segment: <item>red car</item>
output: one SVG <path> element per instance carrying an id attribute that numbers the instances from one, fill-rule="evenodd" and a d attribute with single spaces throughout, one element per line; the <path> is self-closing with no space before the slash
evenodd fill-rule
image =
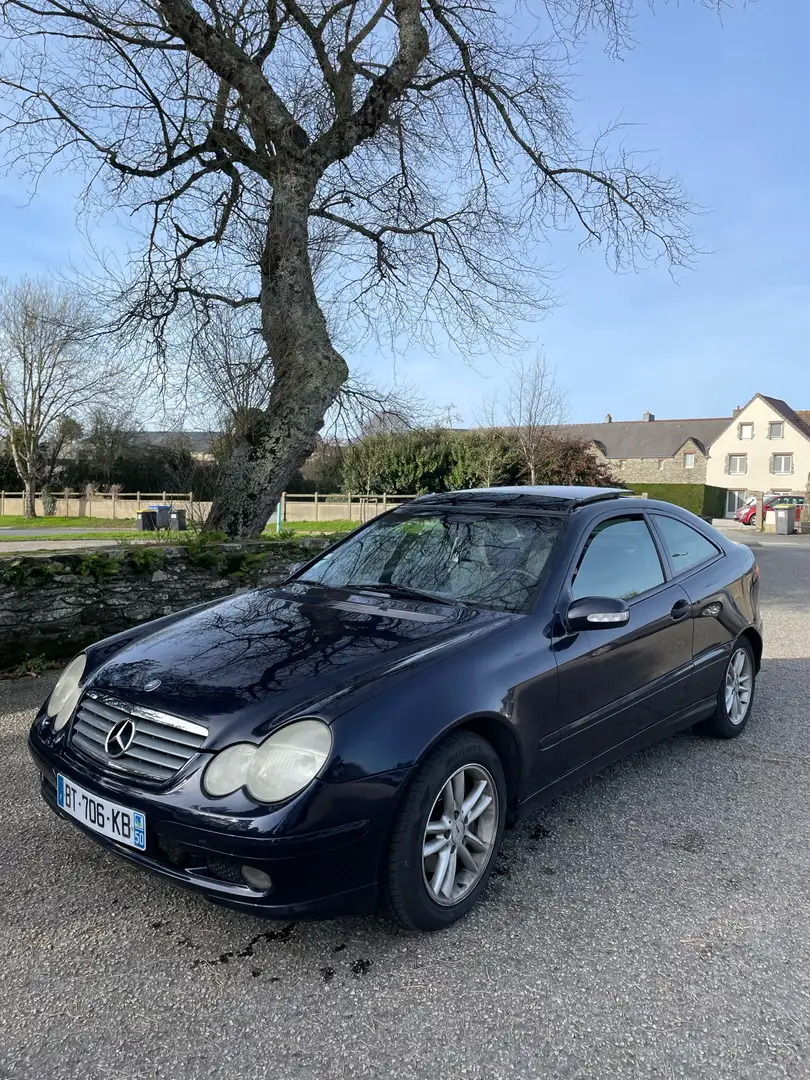
<path id="1" fill-rule="evenodd" d="M 804 497 L 799 495 L 788 495 L 770 494 L 763 497 L 763 505 L 765 510 L 774 508 L 775 506 L 796 505 L 796 522 L 800 520 L 801 508 L 804 503 Z M 756 498 L 751 498 L 734 513 L 734 519 L 745 525 L 754 525 L 756 521 Z"/>

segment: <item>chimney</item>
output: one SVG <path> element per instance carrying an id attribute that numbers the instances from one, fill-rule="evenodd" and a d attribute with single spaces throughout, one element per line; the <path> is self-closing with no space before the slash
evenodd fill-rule
<path id="1" fill-rule="evenodd" d="M 654 414 L 648 411 L 647 410 L 643 415 L 643 420 L 648 422 L 656 420 Z"/>
<path id="2" fill-rule="evenodd" d="M 732 418 L 736 418 L 740 413 L 742 410 L 741 406 L 737 406 L 733 409 Z"/>
<path id="3" fill-rule="evenodd" d="M 612 423 L 612 416 L 609 412 L 605 417 L 605 423 Z"/>

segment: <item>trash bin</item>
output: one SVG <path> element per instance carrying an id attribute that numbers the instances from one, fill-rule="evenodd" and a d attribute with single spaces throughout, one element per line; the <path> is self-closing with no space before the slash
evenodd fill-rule
<path id="1" fill-rule="evenodd" d="M 159 529 L 166 529 L 170 527 L 170 518 L 172 509 L 171 505 L 159 504 L 148 506 L 148 511 L 156 513 L 156 527 Z"/>
<path id="2" fill-rule="evenodd" d="M 781 535 L 788 535 L 792 533 L 794 524 L 795 514 L 795 508 L 791 506 L 774 508 L 775 520 L 775 533 Z"/>
<path id="3" fill-rule="evenodd" d="M 157 527 L 157 514 L 151 510 L 146 511 L 137 511 L 137 527 L 138 531 L 155 531 Z"/>
<path id="4" fill-rule="evenodd" d="M 186 531 L 186 510 L 181 509 L 171 511 L 169 527 L 172 531 Z"/>

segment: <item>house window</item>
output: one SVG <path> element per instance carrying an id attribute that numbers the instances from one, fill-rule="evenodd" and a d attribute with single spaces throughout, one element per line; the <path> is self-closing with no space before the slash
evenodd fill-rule
<path id="1" fill-rule="evenodd" d="M 768 429 L 768 438 L 771 439 L 780 440 L 784 438 L 784 423 L 780 422 L 770 422 Z"/>
<path id="2" fill-rule="evenodd" d="M 684 453 L 684 469 L 695 469 L 695 453 Z"/>
<path id="3" fill-rule="evenodd" d="M 747 473 L 747 454 L 740 454 L 738 455 L 728 455 L 727 472 L 731 475 L 742 475 Z"/>
<path id="4" fill-rule="evenodd" d="M 749 440 L 753 439 L 754 429 L 753 423 L 740 423 L 738 426 L 738 436 L 740 440 Z"/>
<path id="5" fill-rule="evenodd" d="M 659 471 L 663 470 L 664 466 L 664 459 L 658 459 L 657 463 L 657 467 Z"/>
<path id="6" fill-rule="evenodd" d="M 775 475 L 785 475 L 793 473 L 793 454 L 774 454 L 772 457 L 772 464 L 771 473 Z"/>

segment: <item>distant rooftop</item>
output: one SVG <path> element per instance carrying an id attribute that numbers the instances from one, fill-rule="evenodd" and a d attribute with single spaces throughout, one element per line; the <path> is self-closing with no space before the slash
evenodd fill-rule
<path id="1" fill-rule="evenodd" d="M 217 434 L 212 432 L 179 430 L 167 431 L 147 431 L 134 432 L 133 440 L 136 445 L 169 449 L 184 449 L 193 454 L 210 454 L 212 450 L 212 443 Z"/>
<path id="2" fill-rule="evenodd" d="M 606 420 L 602 423 L 586 424 L 565 424 L 560 426 L 560 432 L 566 436 L 600 444 L 609 459 L 665 458 L 673 456 L 687 440 L 691 439 L 705 453 L 722 431 L 731 423 L 732 417 L 658 420 L 652 414 L 648 414 L 646 419 L 631 421 Z"/>

